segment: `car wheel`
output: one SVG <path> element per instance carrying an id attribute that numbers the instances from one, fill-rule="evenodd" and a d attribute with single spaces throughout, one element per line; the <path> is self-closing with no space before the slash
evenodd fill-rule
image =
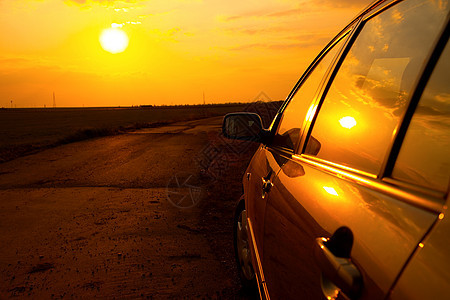
<path id="1" fill-rule="evenodd" d="M 235 218 L 234 223 L 234 244 L 235 254 L 239 275 L 241 279 L 244 288 L 251 290 L 255 289 L 257 285 L 256 278 L 254 270 L 252 263 L 252 259 L 250 249 L 250 238 L 248 234 L 248 229 L 247 214 L 245 208 L 245 203 L 242 201 L 238 206 L 236 210 Z"/>

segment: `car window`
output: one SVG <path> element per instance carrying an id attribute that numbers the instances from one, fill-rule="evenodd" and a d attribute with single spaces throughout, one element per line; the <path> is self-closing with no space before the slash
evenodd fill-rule
<path id="1" fill-rule="evenodd" d="M 320 84 L 329 66 L 344 42 L 345 38 L 341 38 L 322 58 L 302 84 L 284 111 L 278 130 L 277 134 L 275 135 L 273 144 L 287 149 L 294 150 L 299 137 L 303 122 Z"/>
<path id="2" fill-rule="evenodd" d="M 450 176 L 450 87 L 449 83 L 450 71 L 450 46 L 447 45 L 438 62 L 432 74 L 419 102 L 410 124 L 402 145 L 400 152 L 393 170 L 392 177 L 412 183 L 446 192 L 448 187 Z"/>
<path id="3" fill-rule="evenodd" d="M 334 80 L 323 103 L 304 152 L 325 160 L 369 173 L 378 174 L 393 137 L 393 133 L 405 111 L 415 81 L 446 17 L 448 2 L 425 0 L 414 0 L 400 3 L 377 15 L 366 22 L 345 59 Z"/>

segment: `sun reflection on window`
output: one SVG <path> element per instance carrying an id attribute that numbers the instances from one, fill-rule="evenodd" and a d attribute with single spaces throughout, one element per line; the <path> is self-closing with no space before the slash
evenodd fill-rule
<path id="1" fill-rule="evenodd" d="M 339 120 L 340 125 L 345 128 L 349 129 L 353 128 L 357 124 L 356 120 L 352 117 L 351 116 L 347 116 L 342 118 Z"/>

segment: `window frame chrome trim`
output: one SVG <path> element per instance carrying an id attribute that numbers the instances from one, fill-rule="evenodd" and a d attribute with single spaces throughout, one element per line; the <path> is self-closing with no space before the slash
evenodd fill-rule
<path id="1" fill-rule="evenodd" d="M 332 167 L 342 169 L 342 170 L 365 176 L 370 178 L 377 179 L 377 175 L 372 173 L 359 170 L 342 164 L 331 162 L 331 161 L 319 158 L 306 154 L 301 154 L 301 157 L 304 157 L 312 161 L 319 163 L 323 165 L 328 165 Z"/>
<path id="2" fill-rule="evenodd" d="M 444 199 L 446 198 L 446 193 L 435 190 L 420 186 L 410 183 L 393 178 L 389 177 L 385 177 L 380 180 L 383 182 L 385 182 L 393 186 L 397 186 L 400 188 L 411 190 L 411 191 L 420 193 L 421 194 L 428 194 L 433 197 L 439 199 L 441 198 Z"/>
<path id="3" fill-rule="evenodd" d="M 438 214 L 444 210 L 445 198 L 444 196 L 437 198 L 435 193 L 431 194 L 430 191 L 424 192 L 426 191 L 413 191 L 401 185 L 396 185 L 392 182 L 389 182 L 350 171 L 342 168 L 343 166 L 331 165 L 326 161 L 317 161 L 312 157 L 302 154 L 300 155 L 296 154 L 292 156 L 292 160 L 298 163 L 307 165 L 347 181 L 352 182 L 389 196 L 400 201 L 427 211 Z"/>

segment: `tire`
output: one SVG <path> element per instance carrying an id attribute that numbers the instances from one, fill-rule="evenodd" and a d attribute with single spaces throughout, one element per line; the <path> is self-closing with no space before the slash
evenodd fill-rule
<path id="1" fill-rule="evenodd" d="M 248 234 L 248 229 L 247 216 L 245 208 L 245 202 L 241 201 L 237 207 L 234 220 L 233 232 L 234 234 L 234 247 L 235 257 L 237 265 L 239 276 L 243 285 L 244 289 L 250 292 L 257 292 L 257 282 L 254 270 L 252 263 L 252 256 L 250 248 L 250 238 Z"/>

